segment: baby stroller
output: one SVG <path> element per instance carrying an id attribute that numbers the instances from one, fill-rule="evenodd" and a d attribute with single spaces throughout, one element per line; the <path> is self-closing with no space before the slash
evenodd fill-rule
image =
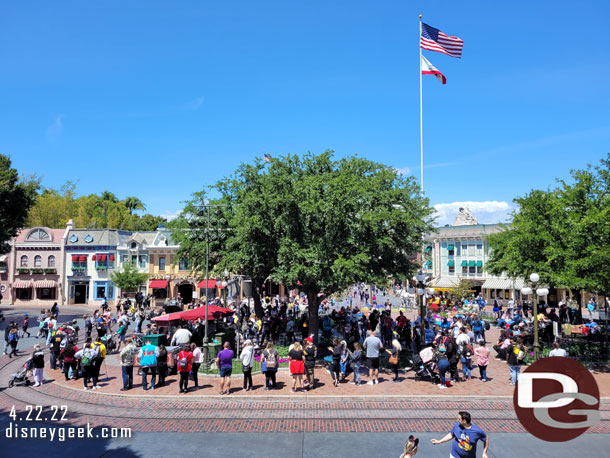
<path id="1" fill-rule="evenodd" d="M 439 377 L 436 371 L 436 363 L 433 351 L 431 347 L 425 347 L 419 354 L 415 354 L 413 358 L 413 369 L 415 372 L 415 381 L 420 381 L 428 377 L 433 384 L 439 384 Z"/>
<path id="2" fill-rule="evenodd" d="M 26 361 L 22 367 L 18 372 L 11 374 L 12 379 L 9 381 L 8 385 L 9 387 L 20 386 L 29 386 L 31 383 L 28 377 L 31 375 L 32 367 L 32 360 L 31 358 Z"/>
<path id="3" fill-rule="evenodd" d="M 117 348 L 117 346 L 116 339 L 114 334 L 108 334 L 110 335 L 106 335 L 101 338 L 101 342 L 105 345 L 107 354 L 111 354 L 115 352 Z"/>

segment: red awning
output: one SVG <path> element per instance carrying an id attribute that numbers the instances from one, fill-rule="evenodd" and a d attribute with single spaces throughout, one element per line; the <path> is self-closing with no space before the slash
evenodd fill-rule
<path id="1" fill-rule="evenodd" d="M 233 310 L 213 305 L 208 305 L 208 320 L 210 320 L 231 315 L 235 312 Z M 186 321 L 195 320 L 200 318 L 205 320 L 205 306 L 200 306 L 198 308 L 184 312 L 182 312 L 181 319 Z"/>
<path id="2" fill-rule="evenodd" d="M 152 321 L 156 321 L 154 322 L 161 323 L 175 321 L 180 321 L 182 312 L 174 312 L 176 313 L 167 314 L 152 318 L 151 322 Z"/>
<path id="3" fill-rule="evenodd" d="M 99 255 L 101 261 L 106 261 L 107 259 L 107 255 L 103 254 L 105 255 Z"/>
<path id="4" fill-rule="evenodd" d="M 79 256 L 77 255 L 72 255 L 72 262 L 78 262 L 79 260 Z"/>
<path id="5" fill-rule="evenodd" d="M 85 255 L 80 255 L 79 257 L 79 261 L 82 262 L 87 262 L 87 256 Z"/>
<path id="6" fill-rule="evenodd" d="M 115 258 L 114 254 L 110 254 L 109 256 L 109 260 L 112 261 L 116 260 L 115 259 Z"/>
<path id="7" fill-rule="evenodd" d="M 165 280 L 152 280 L 149 285 L 149 288 L 156 289 L 166 289 L 168 284 L 169 283 Z"/>
<path id="8" fill-rule="evenodd" d="M 92 261 L 96 261 L 97 259 L 97 255 L 94 254 L 92 257 Z"/>
<path id="9" fill-rule="evenodd" d="M 215 288 L 217 285 L 216 280 L 209 280 L 207 284 L 208 285 L 207 288 Z M 198 288 L 206 288 L 206 280 L 202 280 L 198 285 Z"/>

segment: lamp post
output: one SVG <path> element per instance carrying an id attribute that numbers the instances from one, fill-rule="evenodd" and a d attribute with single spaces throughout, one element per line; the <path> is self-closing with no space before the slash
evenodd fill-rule
<path id="1" fill-rule="evenodd" d="M 540 352 L 540 347 L 538 329 L 538 305 L 537 296 L 542 297 L 548 295 L 549 291 L 548 288 L 537 288 L 537 284 L 540 279 L 539 275 L 536 273 L 532 273 L 529 278 L 531 287 L 524 287 L 521 291 L 523 295 L 528 295 L 533 294 L 533 316 L 534 338 L 534 359 L 536 362 L 539 358 Z"/>
<path id="2" fill-rule="evenodd" d="M 425 313 L 425 301 L 424 297 L 425 291 L 425 287 L 424 282 L 427 276 L 421 272 L 416 275 L 416 279 L 418 283 L 417 293 L 420 298 L 420 320 L 421 336 L 423 341 L 421 345 L 425 345 L 425 325 L 424 321 Z"/>
<path id="3" fill-rule="evenodd" d="M 216 235 L 215 232 L 219 230 L 221 231 L 224 229 L 216 227 L 212 230 L 209 226 L 212 224 L 210 211 L 213 207 L 219 210 L 228 206 L 225 204 L 207 204 L 195 206 L 200 209 L 197 213 L 198 217 L 206 216 L 205 241 L 206 239 L 206 260 L 205 277 L 206 281 L 205 286 L 206 297 L 205 298 L 205 311 L 204 334 L 203 342 L 204 352 L 204 364 L 207 369 L 209 366 L 209 347 L 208 332 L 209 328 L 208 315 L 208 304 L 209 300 L 208 296 L 209 286 L 209 265 L 210 243 L 210 238 L 215 239 Z M 215 219 L 213 226 L 217 226 L 217 222 Z"/>

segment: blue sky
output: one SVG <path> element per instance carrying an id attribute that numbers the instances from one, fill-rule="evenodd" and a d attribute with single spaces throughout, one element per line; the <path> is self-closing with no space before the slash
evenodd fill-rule
<path id="1" fill-rule="evenodd" d="M 239 165 L 265 153 L 276 155 L 335 150 L 338 156 L 356 154 L 406 170 L 419 178 L 419 13 L 428 24 L 465 40 L 462 60 L 424 50 L 426 57 L 448 77 L 444 87 L 433 76 L 424 76 L 425 193 L 440 210 L 440 223 L 452 222 L 457 207 L 467 202 L 481 222 L 493 222 L 504 217 L 513 198 L 536 188 L 546 188 L 575 168 L 598 162 L 610 149 L 610 86 L 606 81 L 610 68 L 610 4 L 606 1 L 470 1 L 325 1 L 138 2 L 5 2 L 0 9 L 0 152 L 10 155 L 19 172 L 41 174 L 45 186 L 58 188 L 68 180 L 78 181 L 78 194 L 99 193 L 107 188 L 121 197 L 136 195 L 147 204 L 149 213 L 173 215 L 192 193 L 230 173 Z"/>

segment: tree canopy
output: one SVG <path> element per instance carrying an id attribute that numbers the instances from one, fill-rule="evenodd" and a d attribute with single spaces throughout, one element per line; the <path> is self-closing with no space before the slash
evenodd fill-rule
<path id="1" fill-rule="evenodd" d="M 134 212 L 138 210 L 144 210 L 145 206 L 138 197 L 130 196 L 123 200 L 119 200 L 113 192 L 105 191 L 100 195 L 93 194 L 77 197 L 76 192 L 76 183 L 68 182 L 60 189 L 44 188 L 38 197 L 36 203 L 31 209 L 28 215 L 27 225 L 31 227 L 40 226 L 59 228 L 64 227 L 69 219 L 73 219 L 76 227 L 85 228 L 109 228 L 133 231 L 154 231 L 160 223 L 166 223 L 165 218 L 148 214 L 140 215 Z"/>
<path id="2" fill-rule="evenodd" d="M 233 175 L 218 182 L 213 188 L 220 196 L 217 202 L 224 204 L 222 216 L 227 222 L 226 239 L 219 241 L 216 271 L 228 270 L 233 273 L 249 275 L 257 289 L 268 278 L 277 283 L 301 288 L 308 296 L 310 332 L 317 336 L 319 293 L 330 295 L 360 281 L 384 285 L 391 278 L 411 276 L 419 266 L 409 261 L 409 255 L 422 249 L 423 234 L 432 230 L 431 217 L 433 212 L 426 199 L 421 197 L 414 179 L 400 175 L 394 168 L 358 157 L 351 157 L 334 160 L 332 150 L 318 155 L 310 153 L 303 156 L 290 155 L 271 159 L 269 163 L 258 159 L 252 164 L 242 164 Z M 197 231 L 184 232 L 196 245 Z M 258 294 L 254 294 L 257 315 L 261 313 Z"/>
<path id="3" fill-rule="evenodd" d="M 7 253 L 10 249 L 8 242 L 17 235 L 19 230 L 25 227 L 29 209 L 34 205 L 36 198 L 36 193 L 39 187 L 39 182 L 33 178 L 29 179 L 20 179 L 17 170 L 11 167 L 12 165 L 10 158 L 4 155 L 0 155 L 0 253 Z"/>
<path id="4" fill-rule="evenodd" d="M 610 154 L 595 167 L 590 166 L 583 170 L 571 170 L 571 181 L 558 180 L 556 187 L 547 191 L 535 190 L 514 200 L 518 207 L 512 216 L 512 222 L 503 232 L 490 236 L 491 255 L 486 268 L 493 274 L 505 273 L 511 276 L 528 278 L 530 273 L 538 272 L 542 281 L 556 287 L 567 288 L 576 292 L 582 289 L 606 294 L 610 291 Z"/>
<path id="5" fill-rule="evenodd" d="M 145 283 L 148 277 L 147 273 L 140 273 L 137 266 L 134 264 L 129 262 L 124 264 L 120 270 L 116 270 L 110 273 L 111 279 L 117 287 L 118 287 L 124 292 L 133 292 L 138 290 L 140 286 Z"/>

